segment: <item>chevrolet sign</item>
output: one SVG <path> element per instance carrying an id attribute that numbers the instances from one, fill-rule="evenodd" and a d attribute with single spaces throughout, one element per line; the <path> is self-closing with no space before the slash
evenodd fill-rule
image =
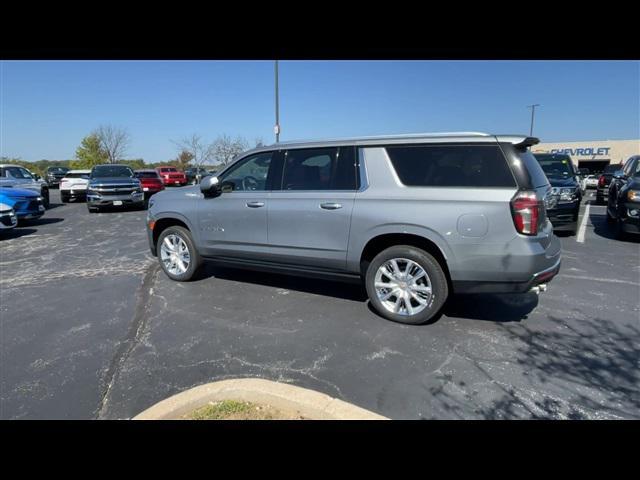
<path id="1" fill-rule="evenodd" d="M 564 154 L 578 156 L 609 156 L 610 147 L 588 147 L 586 148 L 575 148 L 555 149 L 551 149 L 550 153 L 554 154 Z"/>

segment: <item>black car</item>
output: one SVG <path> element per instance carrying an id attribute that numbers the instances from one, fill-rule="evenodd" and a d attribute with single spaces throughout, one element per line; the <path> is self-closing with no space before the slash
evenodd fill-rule
<path id="1" fill-rule="evenodd" d="M 70 169 L 63 167 L 48 167 L 46 173 L 46 182 L 52 187 L 59 186 L 61 180 Z"/>
<path id="2" fill-rule="evenodd" d="M 534 154 L 545 173 L 552 188 L 551 192 L 547 200 L 547 215 L 555 230 L 562 231 L 568 231 L 575 235 L 577 228 L 580 204 L 582 199 L 582 192 L 577 170 L 569 156 L 562 154 Z"/>
<path id="3" fill-rule="evenodd" d="M 191 167 L 186 169 L 185 168 L 185 173 L 188 184 L 194 184 L 198 183 L 198 179 L 201 179 L 207 176 L 211 175 L 211 173 L 205 169 L 200 167 Z"/>
<path id="4" fill-rule="evenodd" d="M 606 202 L 608 195 L 609 187 L 613 177 L 614 172 L 622 169 L 624 165 L 620 164 L 610 164 L 605 167 L 603 171 L 598 180 L 597 190 L 596 195 L 596 204 L 602 204 Z"/>
<path id="5" fill-rule="evenodd" d="M 616 171 L 613 175 L 608 192 L 607 213 L 607 221 L 615 227 L 616 238 L 621 238 L 627 233 L 640 234 L 640 155 L 629 158 L 625 163 L 623 169 Z"/>

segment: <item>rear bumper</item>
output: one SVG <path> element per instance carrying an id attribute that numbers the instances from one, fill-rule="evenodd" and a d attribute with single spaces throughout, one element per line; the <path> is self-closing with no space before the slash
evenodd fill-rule
<path id="1" fill-rule="evenodd" d="M 164 179 L 163 177 L 162 181 L 165 186 L 182 186 L 187 185 L 188 182 L 186 178 L 178 179 Z"/>
<path id="2" fill-rule="evenodd" d="M 87 191 L 86 189 L 60 189 L 60 194 L 66 196 L 70 198 L 82 198 L 86 197 Z"/>
<path id="3" fill-rule="evenodd" d="M 561 263 L 561 257 L 559 255 L 556 263 L 550 267 L 533 274 L 530 279 L 524 282 L 492 282 L 470 281 L 452 281 L 453 287 L 455 293 L 462 294 L 481 294 L 516 293 L 523 293 L 527 292 L 537 285 L 550 282 L 559 272 Z"/>

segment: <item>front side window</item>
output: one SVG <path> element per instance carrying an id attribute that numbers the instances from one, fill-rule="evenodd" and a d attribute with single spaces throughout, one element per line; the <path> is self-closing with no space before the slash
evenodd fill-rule
<path id="1" fill-rule="evenodd" d="M 240 161 L 223 174 L 220 178 L 223 188 L 226 186 L 233 191 L 263 191 L 267 190 L 267 180 L 270 166 L 272 162 L 273 152 L 266 152 L 251 156 L 245 159 Z"/>
<path id="2" fill-rule="evenodd" d="M 28 171 L 25 169 L 18 167 L 6 167 L 5 170 L 6 171 L 5 175 L 8 176 L 19 179 L 32 179 L 32 178 Z"/>
<path id="3" fill-rule="evenodd" d="M 356 190 L 356 171 L 354 147 L 334 147 L 332 148 L 304 149 L 296 149 L 287 151 L 285 158 L 282 185 L 282 190 Z"/>
<path id="4" fill-rule="evenodd" d="M 408 186 L 431 187 L 515 187 L 515 181 L 504 156 L 498 146 L 490 145 L 409 145 L 407 146 L 391 146 L 386 148 L 390 160 L 401 182 Z"/>

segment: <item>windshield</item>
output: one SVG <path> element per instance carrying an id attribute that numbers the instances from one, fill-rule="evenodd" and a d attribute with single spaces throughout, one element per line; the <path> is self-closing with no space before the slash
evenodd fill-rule
<path id="1" fill-rule="evenodd" d="M 49 173 L 63 174 L 69 171 L 70 170 L 63 167 L 50 167 L 48 170 Z"/>
<path id="2" fill-rule="evenodd" d="M 157 179 L 159 178 L 158 174 L 154 171 L 155 172 L 135 172 L 135 176 L 138 178 L 153 178 Z"/>
<path id="3" fill-rule="evenodd" d="M 547 177 L 563 177 L 565 178 L 574 175 L 574 174 L 570 158 L 568 156 L 556 155 L 535 155 L 535 156 Z"/>
<path id="4" fill-rule="evenodd" d="M 130 168 L 126 166 L 110 165 L 106 165 L 102 166 L 98 166 L 93 168 L 91 175 L 91 177 L 95 178 L 114 177 L 134 177 L 133 172 Z"/>
<path id="5" fill-rule="evenodd" d="M 615 171 L 623 169 L 622 168 L 622 166 L 618 164 L 615 165 L 611 164 L 609 165 L 608 165 L 604 168 L 603 173 L 609 174 L 613 174 Z"/>
<path id="6" fill-rule="evenodd" d="M 161 168 L 161 171 L 164 172 L 177 172 L 177 169 L 175 168 Z"/>

